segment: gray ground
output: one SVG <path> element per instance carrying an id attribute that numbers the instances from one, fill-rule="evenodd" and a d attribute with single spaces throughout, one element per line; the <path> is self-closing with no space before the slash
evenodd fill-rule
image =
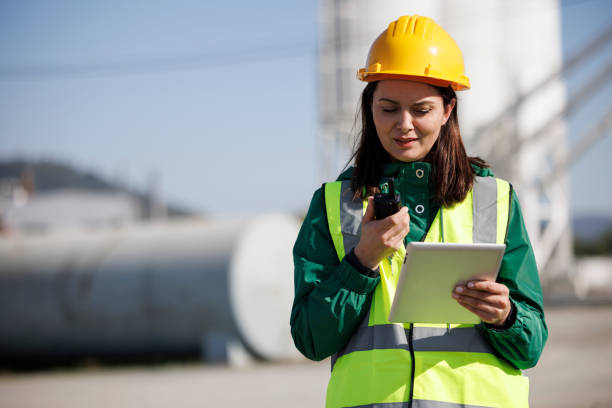
<path id="1" fill-rule="evenodd" d="M 4 374 L 0 376 L 0 407 L 37 407 L 54 408 L 90 407 L 94 408 L 123 406 L 136 407 L 312 407 L 323 406 L 326 383 L 329 373 L 329 361 L 318 363 L 307 362 L 291 364 L 259 364 L 239 369 L 226 367 L 195 364 L 158 366 L 154 368 L 103 369 L 27 374 Z M 612 407 L 612 306 L 588 307 L 569 306 L 546 309 L 550 332 L 550 339 L 538 366 L 528 372 L 531 380 L 531 407 Z"/>

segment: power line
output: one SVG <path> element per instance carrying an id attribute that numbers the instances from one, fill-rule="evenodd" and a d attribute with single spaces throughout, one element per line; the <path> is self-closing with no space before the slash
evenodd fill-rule
<path id="1" fill-rule="evenodd" d="M 46 65 L 0 66 L 0 81 L 64 79 L 78 77 L 94 77 L 133 74 L 156 73 L 193 69 L 220 69 L 241 64 L 270 60 L 290 58 L 316 54 L 314 44 L 303 42 L 301 43 L 290 43 L 258 48 L 252 48 L 227 52 L 220 52 L 200 55 L 158 58 L 128 61 L 65 65 Z"/>
<path id="2" fill-rule="evenodd" d="M 0 66 L 0 81 L 12 81 L 47 80 L 126 75 L 134 75 L 150 73 L 161 73 L 182 70 L 200 70 L 217 69 L 226 66 L 281 59 L 300 57 L 309 55 L 316 56 L 318 45 L 314 42 L 302 42 L 279 44 L 267 47 L 249 48 L 227 52 L 221 52 L 199 55 L 155 58 L 127 61 L 64 65 L 8 65 Z M 603 0 L 560 0 L 561 7 L 569 7 Z M 324 45 L 319 44 L 323 49 Z"/>

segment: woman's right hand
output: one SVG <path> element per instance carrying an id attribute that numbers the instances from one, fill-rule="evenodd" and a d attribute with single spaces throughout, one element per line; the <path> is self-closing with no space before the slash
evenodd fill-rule
<path id="1" fill-rule="evenodd" d="M 396 213 L 381 220 L 374 220 L 374 209 L 373 198 L 371 195 L 368 199 L 368 205 L 362 221 L 360 240 L 354 251 L 361 264 L 373 270 L 377 267 L 381 260 L 389 256 L 403 245 L 404 237 L 410 232 L 410 218 L 407 207 L 403 207 Z"/>

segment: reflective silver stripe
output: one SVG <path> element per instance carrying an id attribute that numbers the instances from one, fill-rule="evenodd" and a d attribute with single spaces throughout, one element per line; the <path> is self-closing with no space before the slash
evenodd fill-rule
<path id="1" fill-rule="evenodd" d="M 368 310 L 366 314 L 353 334 L 349 343 L 350 345 L 350 342 L 360 330 L 364 329 L 369 327 L 370 312 L 371 310 L 369 307 Z M 330 359 L 331 361 L 331 370 L 333 370 L 333 368 L 337 359 L 338 358 L 344 354 L 344 350 L 346 350 L 347 347 L 345 345 L 345 349 L 339 351 L 333 354 Z"/>
<path id="2" fill-rule="evenodd" d="M 413 327 L 413 351 L 418 352 L 436 351 L 443 352 L 470 352 L 494 354 L 494 350 L 477 328 L 472 326 L 447 329 L 435 327 Z M 343 350 L 332 357 L 332 369 L 338 357 L 357 351 L 365 351 L 375 349 L 400 349 L 409 350 L 408 340 L 410 335 L 410 331 L 397 324 L 384 324 L 386 325 L 363 326 L 357 329 Z"/>
<path id="3" fill-rule="evenodd" d="M 385 325 L 377 325 L 365 327 L 357 329 L 343 350 L 341 350 L 340 355 L 344 355 L 357 351 L 363 351 L 375 349 L 402 349 L 409 350 L 408 342 L 409 330 L 403 328 L 403 326 L 396 324 L 387 324 Z"/>
<path id="4" fill-rule="evenodd" d="M 495 177 L 475 177 L 473 189 L 473 243 L 496 243 L 497 215 L 497 183 Z"/>
<path id="5" fill-rule="evenodd" d="M 345 254 L 347 254 L 358 244 L 361 232 L 361 221 L 363 217 L 363 205 L 362 200 L 358 199 L 354 200 L 353 197 L 354 194 L 352 189 L 350 180 L 342 181 L 341 187 L 340 204 L 340 215 L 341 229 L 344 244 Z"/>
<path id="6" fill-rule="evenodd" d="M 479 405 L 462 404 L 437 401 L 429 400 L 421 400 L 415 399 L 412 404 L 412 408 L 492 408 Z"/>
<path id="7" fill-rule="evenodd" d="M 408 402 L 375 403 L 375 404 L 362 405 L 350 407 L 351 408 L 410 408 L 408 407 L 417 408 L 488 408 L 483 406 L 482 406 L 444 402 L 438 401 L 427 400 L 423 400 L 415 399 L 412 403 Z"/>
<path id="8" fill-rule="evenodd" d="M 413 337 L 413 347 L 415 351 L 438 351 L 461 352 L 494 353 L 493 349 L 489 343 L 482 335 L 476 327 L 463 327 L 450 329 L 429 327 L 415 327 Z"/>

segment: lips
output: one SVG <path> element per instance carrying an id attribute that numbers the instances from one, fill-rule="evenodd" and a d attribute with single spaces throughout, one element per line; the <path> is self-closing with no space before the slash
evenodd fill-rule
<path id="1" fill-rule="evenodd" d="M 419 139 L 417 138 L 393 138 L 394 142 L 400 147 L 403 148 L 407 148 L 411 146 L 413 146 L 411 145 Z"/>

